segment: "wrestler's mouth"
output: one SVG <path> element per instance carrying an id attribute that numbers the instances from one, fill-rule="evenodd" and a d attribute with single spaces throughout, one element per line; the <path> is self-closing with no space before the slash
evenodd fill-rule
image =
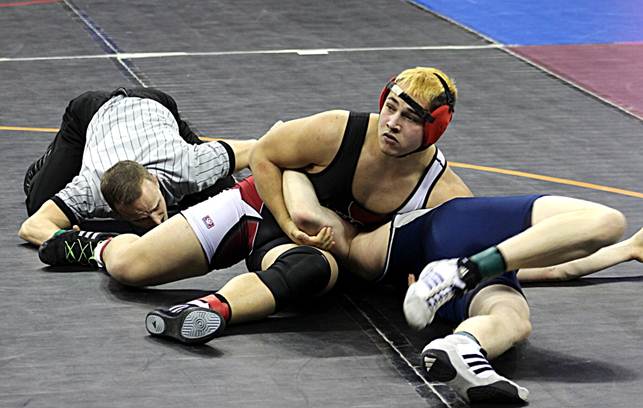
<path id="1" fill-rule="evenodd" d="M 389 133 L 385 132 L 383 135 L 384 138 L 386 142 L 391 143 L 399 143 L 399 142 L 394 136 Z"/>

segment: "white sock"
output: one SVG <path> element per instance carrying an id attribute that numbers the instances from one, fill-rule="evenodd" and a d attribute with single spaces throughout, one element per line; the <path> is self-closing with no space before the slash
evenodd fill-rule
<path id="1" fill-rule="evenodd" d="M 94 249 L 93 253 L 93 257 L 97 264 L 99 268 L 104 269 L 104 263 L 101 256 L 104 248 L 111 240 L 111 238 L 108 239 L 103 241 L 99 241 L 95 248 Z"/>

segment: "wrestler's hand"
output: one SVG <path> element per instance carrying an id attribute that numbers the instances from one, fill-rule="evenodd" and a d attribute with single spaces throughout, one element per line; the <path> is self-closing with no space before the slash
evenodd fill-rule
<path id="1" fill-rule="evenodd" d="M 331 227 L 322 227 L 316 235 L 312 236 L 297 228 L 294 223 L 290 223 L 286 232 L 293 242 L 303 245 L 313 246 L 325 250 L 330 250 L 335 243 L 333 237 L 334 235 Z"/>
<path id="2" fill-rule="evenodd" d="M 334 233 L 331 227 L 326 226 L 321 229 L 314 237 L 310 237 L 310 242 L 306 245 L 311 245 L 324 250 L 330 251 L 335 244 L 334 237 Z"/>

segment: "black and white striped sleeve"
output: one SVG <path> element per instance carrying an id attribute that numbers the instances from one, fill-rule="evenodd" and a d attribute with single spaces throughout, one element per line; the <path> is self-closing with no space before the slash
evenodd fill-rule
<path id="1" fill-rule="evenodd" d="M 174 187 L 176 196 L 178 197 L 199 192 L 204 190 L 213 185 L 220 179 L 229 175 L 234 171 L 234 155 L 231 148 L 227 144 L 218 142 L 210 142 L 198 145 L 191 145 L 183 144 L 180 154 L 181 157 L 176 157 L 176 165 L 181 164 L 181 172 L 172 172 L 173 179 L 170 184 Z"/>

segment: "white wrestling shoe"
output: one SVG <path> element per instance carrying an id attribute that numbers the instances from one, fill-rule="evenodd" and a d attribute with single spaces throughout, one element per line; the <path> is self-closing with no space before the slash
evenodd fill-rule
<path id="1" fill-rule="evenodd" d="M 403 304 L 403 311 L 408 324 L 416 330 L 421 330 L 432 322 L 438 309 L 455 296 L 474 286 L 479 282 L 479 274 L 474 265 L 465 258 L 442 260 L 429 263 L 422 271 L 417 281 L 409 286 Z"/>
<path id="2" fill-rule="evenodd" d="M 523 403 L 527 402 L 529 391 L 495 372 L 486 358 L 486 353 L 475 341 L 463 335 L 453 334 L 443 338 L 437 339 L 429 343 L 422 352 L 422 361 L 427 371 L 429 380 L 442 382 L 448 385 L 469 403 L 487 402 L 494 403 Z"/>

